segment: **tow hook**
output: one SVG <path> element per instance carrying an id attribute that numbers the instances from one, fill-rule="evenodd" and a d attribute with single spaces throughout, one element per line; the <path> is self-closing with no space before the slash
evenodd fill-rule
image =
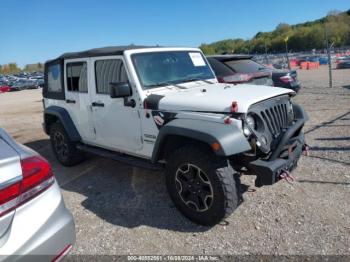
<path id="1" fill-rule="evenodd" d="M 302 154 L 305 156 L 309 156 L 309 152 L 310 150 L 309 145 L 305 144 L 304 144 L 302 148 Z"/>
<path id="2" fill-rule="evenodd" d="M 290 173 L 286 170 L 282 170 L 281 174 L 279 176 L 280 179 L 284 179 L 285 180 L 289 183 L 291 184 L 295 181 L 294 177 L 290 175 Z"/>

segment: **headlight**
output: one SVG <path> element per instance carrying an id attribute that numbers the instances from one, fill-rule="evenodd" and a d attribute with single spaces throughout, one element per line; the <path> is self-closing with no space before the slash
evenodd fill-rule
<path id="1" fill-rule="evenodd" d="M 249 115 L 246 117 L 246 122 L 249 127 L 254 130 L 256 129 L 256 122 L 254 118 L 255 117 L 253 117 Z"/>
<path id="2" fill-rule="evenodd" d="M 249 136 L 251 135 L 251 132 L 248 127 L 245 126 L 243 129 L 243 131 L 244 135 L 248 137 Z"/>
<path id="3" fill-rule="evenodd" d="M 247 115 L 245 119 L 244 125 L 243 127 L 243 131 L 244 135 L 248 137 L 249 136 L 253 133 L 252 132 L 251 130 L 255 130 L 256 128 L 256 122 L 253 116 L 249 115 Z"/>
<path id="4" fill-rule="evenodd" d="M 289 102 L 289 113 L 293 113 L 293 106 L 292 102 Z"/>
<path id="5" fill-rule="evenodd" d="M 288 122 L 291 123 L 294 119 L 293 104 L 290 102 L 288 106 Z"/>

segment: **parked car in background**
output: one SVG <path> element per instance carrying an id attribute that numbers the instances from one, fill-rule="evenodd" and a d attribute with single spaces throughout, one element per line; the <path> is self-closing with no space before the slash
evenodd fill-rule
<path id="1" fill-rule="evenodd" d="M 300 84 L 297 78 L 297 72 L 294 70 L 279 70 L 265 66 L 252 60 L 252 56 L 248 55 L 219 55 L 217 56 L 208 56 L 208 60 L 217 77 L 219 82 L 238 84 L 239 83 L 245 83 L 261 85 L 269 85 L 279 87 L 288 88 L 297 91 L 300 89 Z"/>
<path id="2" fill-rule="evenodd" d="M 273 82 L 271 76 L 271 71 L 264 66 L 252 60 L 253 56 L 247 55 L 216 55 L 214 56 L 208 56 L 207 58 L 211 66 L 214 71 L 219 82 L 224 83 L 231 83 L 235 84 L 242 83 L 247 83 L 261 85 L 265 85 L 272 86 Z"/>
<path id="3" fill-rule="evenodd" d="M 65 206 L 59 187 L 52 172 L 50 164 L 42 157 L 35 152 L 28 148 L 15 142 L 4 130 L 0 128 L 0 247 L 1 261 L 5 260 L 28 261 L 28 255 L 32 255 L 29 261 L 57 261 L 68 253 L 75 241 L 75 230 L 74 221 L 72 216 Z M 24 257 L 13 257 L 20 255 Z M 37 254 L 37 258 L 32 256 Z"/>
<path id="4" fill-rule="evenodd" d="M 14 82 L 10 82 L 10 89 L 11 87 L 10 91 L 12 92 L 19 91 L 26 89 L 26 88 L 25 84 L 20 81 L 16 81 Z"/>
<path id="5" fill-rule="evenodd" d="M 6 77 L 2 76 L 0 78 L 0 82 L 3 83 L 7 83 L 8 81 L 8 79 Z"/>
<path id="6" fill-rule="evenodd" d="M 42 88 L 44 85 L 44 79 L 37 79 L 36 82 L 37 86 Z"/>
<path id="7" fill-rule="evenodd" d="M 278 69 L 286 69 L 288 68 L 288 64 L 287 63 L 283 61 L 278 61 L 280 62 L 277 62 L 273 64 L 272 63 L 273 68 Z"/>
<path id="8" fill-rule="evenodd" d="M 288 88 L 293 90 L 296 92 L 300 91 L 301 85 L 297 78 L 297 71 L 295 70 L 279 70 L 275 69 L 273 70 L 272 71 L 272 75 L 273 85 L 277 87 Z"/>
<path id="9" fill-rule="evenodd" d="M 19 91 L 27 89 L 35 89 L 39 88 L 39 87 L 36 81 L 29 80 L 25 79 L 21 79 L 17 81 L 11 83 L 11 91 Z"/>
<path id="10" fill-rule="evenodd" d="M 0 93 L 8 92 L 12 89 L 11 88 L 7 83 L 4 83 L 0 82 Z"/>
<path id="11" fill-rule="evenodd" d="M 23 73 L 4 75 L 0 75 L 0 84 L 2 83 L 6 85 L 7 86 L 6 90 L 7 90 L 9 86 L 10 91 L 19 91 L 27 89 L 36 89 L 40 87 L 43 87 L 44 83 L 44 81 L 43 72 L 21 72 Z"/>
<path id="12" fill-rule="evenodd" d="M 25 89 L 38 89 L 40 87 L 39 82 L 39 80 L 27 80 L 27 88 Z"/>
<path id="13" fill-rule="evenodd" d="M 341 69 L 350 68 L 350 56 L 346 56 L 348 57 L 342 57 L 336 60 L 336 67 L 337 69 Z"/>

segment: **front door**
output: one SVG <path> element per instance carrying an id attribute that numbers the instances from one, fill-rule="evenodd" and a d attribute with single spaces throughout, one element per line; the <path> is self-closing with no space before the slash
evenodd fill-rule
<path id="1" fill-rule="evenodd" d="M 73 121 L 81 137 L 84 142 L 93 142 L 95 139 L 95 132 L 92 121 L 91 123 L 92 114 L 90 94 L 91 92 L 89 86 L 91 83 L 88 72 L 90 66 L 89 63 L 89 59 L 75 59 L 71 60 L 66 60 L 64 65 L 65 67 L 65 92 L 66 94 L 65 107 Z"/>
<path id="2" fill-rule="evenodd" d="M 114 150 L 132 153 L 142 149 L 141 132 L 141 124 L 137 104 L 134 108 L 124 105 L 124 98 L 110 98 L 109 84 L 112 82 L 128 82 L 128 74 L 124 65 L 123 56 L 113 57 L 92 58 L 91 64 L 93 65 L 94 71 L 93 75 L 95 78 L 93 82 L 95 86 L 92 91 L 93 95 L 92 103 L 91 103 L 93 114 L 93 120 L 96 131 L 96 144 Z M 133 96 L 128 98 L 137 101 L 135 89 L 133 92 Z"/>

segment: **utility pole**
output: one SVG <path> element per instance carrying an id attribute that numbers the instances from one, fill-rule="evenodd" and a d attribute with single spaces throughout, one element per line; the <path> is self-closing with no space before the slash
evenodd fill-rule
<path id="1" fill-rule="evenodd" d="M 266 39 L 265 41 L 265 56 L 266 64 L 269 64 L 269 62 L 267 54 L 267 48 Z"/>
<path id="2" fill-rule="evenodd" d="M 332 82 L 332 72 L 331 57 L 329 44 L 328 35 L 327 25 L 325 23 L 325 37 L 327 53 L 328 61 L 329 77 L 329 87 L 331 88 L 333 87 Z"/>
<path id="3" fill-rule="evenodd" d="M 290 65 L 290 63 L 288 53 L 288 43 L 287 45 L 289 37 L 288 36 L 285 38 L 285 41 L 286 55 L 288 67 L 288 69 L 291 70 Z"/>

